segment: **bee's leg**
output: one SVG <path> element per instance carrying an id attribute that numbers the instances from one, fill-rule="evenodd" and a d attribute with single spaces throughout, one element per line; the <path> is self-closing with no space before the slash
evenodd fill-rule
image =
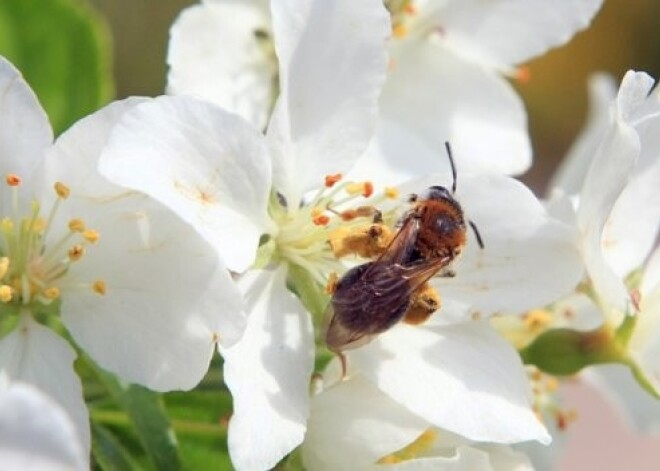
<path id="1" fill-rule="evenodd" d="M 406 323 L 413 325 L 417 325 L 424 322 L 436 311 L 440 308 L 441 302 L 440 297 L 436 290 L 427 283 L 422 286 L 413 296 L 411 306 L 405 314 L 403 320 Z"/>
<path id="2" fill-rule="evenodd" d="M 346 355 L 342 352 L 338 351 L 336 353 L 339 358 L 341 365 L 341 371 L 342 371 L 340 380 L 343 381 L 347 379 L 347 360 Z"/>

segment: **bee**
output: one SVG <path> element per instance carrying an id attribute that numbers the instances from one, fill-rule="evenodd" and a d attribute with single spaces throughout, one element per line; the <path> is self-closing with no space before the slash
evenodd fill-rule
<path id="1" fill-rule="evenodd" d="M 451 165 L 453 181 L 451 191 L 442 186 L 432 186 L 419 195 L 412 195 L 409 200 L 412 206 L 401 218 L 392 240 L 377 259 L 354 267 L 347 272 L 334 285 L 331 299 L 326 310 L 325 340 L 328 348 L 341 358 L 343 376 L 346 372 L 346 361 L 342 351 L 356 348 L 369 343 L 375 336 L 386 331 L 404 318 L 413 324 L 420 323 L 427 319 L 440 305 L 439 295 L 426 283 L 434 276 L 454 276 L 453 263 L 461 254 L 467 242 L 467 224 L 474 232 L 479 246 L 483 248 L 482 239 L 474 223 L 465 218 L 462 208 L 454 196 L 456 190 L 457 174 L 450 146 L 446 143 L 447 154 Z"/>

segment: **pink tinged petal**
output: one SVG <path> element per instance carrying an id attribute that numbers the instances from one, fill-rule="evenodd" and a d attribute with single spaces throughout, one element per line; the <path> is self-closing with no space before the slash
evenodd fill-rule
<path id="1" fill-rule="evenodd" d="M 11 382 L 22 382 L 33 386 L 49 396 L 63 408 L 75 429 L 75 439 L 86 453 L 90 447 L 90 435 L 88 413 L 83 397 L 82 385 L 73 368 L 73 363 L 77 355 L 69 344 L 50 330 L 37 323 L 28 315 L 23 314 L 18 327 L 0 340 L 0 379 L 5 379 Z"/>
<path id="2" fill-rule="evenodd" d="M 531 163 L 531 148 L 528 135 L 526 115 L 521 100 L 505 80 L 459 58 L 430 43 L 412 43 L 407 47 L 403 47 L 396 57 L 381 99 L 383 116 L 402 124 L 417 134 L 424 142 L 435 150 L 437 162 L 434 172 L 441 171 L 446 160 L 444 144 L 448 140 L 452 145 L 459 172 L 487 172 L 511 174 L 520 174 L 527 170 Z M 416 160 L 417 156 L 413 154 L 405 154 L 400 159 Z"/>
<path id="3" fill-rule="evenodd" d="M 628 307 L 627 294 L 622 281 L 605 260 L 603 252 L 603 234 L 606 223 L 617 200 L 626 186 L 640 154 L 640 141 L 637 133 L 629 122 L 637 108 L 641 106 L 653 85 L 653 80 L 646 74 L 628 72 L 623 80 L 617 98 L 614 119 L 593 160 L 582 189 L 578 211 L 578 225 L 582 234 L 582 249 L 586 267 L 595 289 L 607 310 L 606 315 L 610 317 L 616 324 Z"/>
<path id="4" fill-rule="evenodd" d="M 529 385 L 524 368 L 516 351 L 487 325 L 480 322 L 469 322 L 445 327 L 427 328 L 413 327 L 401 324 L 381 335 L 370 344 L 351 353 L 348 360 L 384 392 L 411 411 L 435 425 L 473 440 L 500 443 L 511 443 L 527 440 L 536 440 L 547 443 L 550 439 L 545 428 L 531 410 Z"/>
<path id="5" fill-rule="evenodd" d="M 386 395 L 365 378 L 359 375 L 350 379 L 331 386 L 312 398 L 310 417 L 302 451 L 305 468 L 316 470 L 367 469 L 381 458 L 401 449 L 416 440 L 430 426 L 427 422 L 411 413 Z"/>
<path id="6" fill-rule="evenodd" d="M 7 173 L 16 173 L 24 179 L 30 175 L 37 164 L 43 157 L 43 152 L 52 142 L 53 136 L 47 115 L 39 103 L 36 96 L 19 72 L 9 61 L 0 56 L 0 157 L 0 175 L 3 179 Z"/>
<path id="7" fill-rule="evenodd" d="M 15 383 L 4 390 L 0 390 L 0 461 L 4 470 L 47 470 L 51 471 L 82 470 L 88 469 L 89 465 L 86 451 L 81 444 L 73 423 L 58 403 L 40 391 L 27 384 Z"/>
<path id="8" fill-rule="evenodd" d="M 567 153 L 561 164 L 553 176 L 549 188 L 561 188 L 566 194 L 575 194 L 579 193 L 592 160 L 610 125 L 610 113 L 611 103 L 615 99 L 617 91 L 615 80 L 610 76 L 605 74 L 594 74 L 589 79 L 588 85 L 589 99 L 589 113 L 586 125 Z"/>
<path id="9" fill-rule="evenodd" d="M 254 262 L 259 237 L 273 226 L 267 214 L 271 174 L 269 158 L 262 135 L 238 117 L 225 112 L 217 106 L 186 96 L 161 97 L 139 106 L 124 115 L 112 134 L 100 160 L 99 171 L 113 183 L 146 193 L 172 210 L 193 227 L 219 252 L 230 270 L 242 272 Z"/>
<path id="10" fill-rule="evenodd" d="M 366 149 L 376 124 L 378 95 L 385 78 L 387 58 L 385 43 L 391 29 L 389 16 L 380 0 L 364 0 L 357 2 L 351 0 L 325 1 L 284 0 L 271 2 L 276 49 L 280 64 L 280 95 L 268 129 L 268 139 L 274 155 L 274 185 L 294 205 L 305 191 L 320 186 L 325 175 L 345 172 Z"/>
<path id="11" fill-rule="evenodd" d="M 461 0 L 449 2 L 431 13 L 444 45 L 455 53 L 481 65 L 505 70 L 509 66 L 526 61 L 568 41 L 578 32 L 586 28 L 602 4 L 602 0 L 561 0 L 550 2 L 543 0 L 500 0 L 485 2 L 478 0 Z"/>
<path id="12" fill-rule="evenodd" d="M 255 0 L 247 2 L 221 1 L 207 2 L 184 9 L 171 28 L 167 61 L 170 67 L 167 86 L 169 94 L 192 94 L 217 104 L 227 110 L 238 114 L 259 129 L 265 127 L 275 91 L 273 86 L 277 76 L 277 64 L 273 49 L 268 2 L 264 0 Z"/>
<path id="13" fill-rule="evenodd" d="M 71 266 L 62 284 L 62 318 L 76 340 L 101 366 L 114 372 L 127 381 L 137 382 L 158 390 L 187 389 L 194 387 L 206 372 L 217 341 L 229 346 L 239 339 L 246 324 L 241 295 L 215 251 L 187 224 L 171 212 L 145 196 L 110 183 L 96 172 L 97 161 L 113 125 L 137 103 L 129 100 L 111 105 L 81 121 L 60 137 L 46 159 L 43 170 L 44 187 L 51 188 L 54 181 L 64 181 L 72 191 L 70 197 L 60 205 L 56 222 L 50 233 L 55 237 L 67 230 L 66 225 L 71 218 L 79 218 L 101 235 L 98 243 L 88 246 L 82 259 Z M 105 294 L 96 293 L 90 285 L 101 279 L 107 288 Z"/>
<path id="14" fill-rule="evenodd" d="M 286 287 L 286 272 L 283 266 L 274 271 L 249 271 L 239 281 L 250 312 L 247 329 L 241 341 L 229 349 L 220 349 L 225 359 L 224 377 L 234 399 L 234 412 L 230 421 L 228 441 L 231 459 L 237 470 L 270 469 L 302 442 L 305 433 L 309 404 L 308 389 L 313 366 L 314 350 L 313 330 L 310 318 L 298 300 Z"/>

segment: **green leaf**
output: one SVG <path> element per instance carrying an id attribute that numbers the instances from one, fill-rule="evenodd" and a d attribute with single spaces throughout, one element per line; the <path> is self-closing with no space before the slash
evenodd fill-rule
<path id="1" fill-rule="evenodd" d="M 0 5 L 0 54 L 6 56 L 22 73 L 39 98 L 49 117 L 57 135 L 80 118 L 98 109 L 112 98 L 114 85 L 112 80 L 110 36 L 105 22 L 81 0 L 1 0 Z"/>
<path id="2" fill-rule="evenodd" d="M 182 468 L 178 452 L 176 438 L 169 421 L 161 395 L 140 386 L 121 383 L 113 375 L 98 368 L 97 372 L 99 377 L 120 406 L 126 413 L 149 458 L 156 469 L 161 470 L 178 470 Z"/>
<path id="3" fill-rule="evenodd" d="M 111 432 L 104 427 L 96 423 L 92 423 L 92 455 L 96 463 L 101 469 L 109 471 L 120 470 L 135 470 L 139 469 L 138 464 L 131 458 L 130 454 Z"/>

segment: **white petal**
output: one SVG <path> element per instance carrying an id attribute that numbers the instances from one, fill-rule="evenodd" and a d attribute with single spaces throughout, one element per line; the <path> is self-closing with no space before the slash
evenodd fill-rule
<path id="1" fill-rule="evenodd" d="M 497 175 L 465 175 L 459 173 L 456 198 L 462 206 L 466 217 L 476 224 L 485 247 L 479 248 L 472 230 L 468 227 L 468 243 L 463 256 L 455 264 L 456 277 L 452 278 L 436 278 L 434 282 L 442 297 L 458 301 L 473 307 L 485 315 L 497 312 L 519 312 L 547 304 L 570 292 L 580 280 L 583 272 L 581 256 L 577 248 L 577 234 L 574 229 L 549 217 L 536 197 L 521 183 L 511 178 Z M 451 175 L 432 175 L 401 187 L 403 195 L 411 191 L 418 192 L 432 185 L 451 186 Z"/>
<path id="2" fill-rule="evenodd" d="M 60 137 L 46 159 L 43 172 L 44 186 L 51 189 L 54 181 L 64 181 L 71 189 L 71 196 L 59 206 L 57 225 L 50 230 L 53 237 L 66 230 L 66 225 L 71 218 L 80 218 L 101 234 L 99 242 L 88 247 L 83 258 L 71 266 L 62 286 L 62 318 L 76 340 L 102 366 L 120 375 L 124 380 L 138 382 L 157 390 L 188 389 L 196 385 L 206 372 L 217 340 L 228 346 L 237 341 L 246 324 L 241 295 L 214 250 L 187 224 L 157 203 L 140 194 L 111 184 L 96 172 L 96 164 L 113 124 L 136 105 L 134 101 L 127 101 L 114 104 L 81 121 Z M 97 280 L 103 280 L 108 288 L 105 295 L 96 294 L 90 287 Z"/>
<path id="3" fill-rule="evenodd" d="M 305 433 L 309 404 L 308 390 L 313 364 L 314 347 L 311 320 L 298 299 L 286 289 L 286 272 L 284 266 L 274 271 L 249 271 L 239 281 L 250 312 L 247 329 L 241 341 L 231 348 L 220 350 L 225 359 L 224 379 L 232 393 L 234 404 L 234 412 L 230 421 L 228 442 L 231 458 L 236 469 L 270 469 L 302 442 Z"/>
<path id="4" fill-rule="evenodd" d="M 549 441 L 549 437 L 544 427 L 531 410 L 529 385 L 525 371 L 515 350 L 488 326 L 478 321 L 449 326 L 430 328 L 413 327 L 401 324 L 381 335 L 369 345 L 351 352 L 348 360 L 388 395 L 414 413 L 434 424 L 472 440 L 508 443 L 529 440 Z"/>
<path id="5" fill-rule="evenodd" d="M 582 249 L 585 263 L 595 289 L 605 305 L 611 307 L 612 311 L 606 313 L 616 323 L 618 316 L 627 309 L 627 293 L 621 280 L 605 260 L 601 244 L 605 224 L 617 200 L 627 184 L 640 153 L 640 141 L 638 135 L 629 122 L 638 107 L 642 104 L 653 84 L 653 80 L 645 74 L 629 72 L 623 79 L 617 99 L 617 108 L 614 114 L 614 120 L 596 153 L 586 177 L 582 189 L 578 211 L 578 224 L 582 233 Z"/>
<path id="6" fill-rule="evenodd" d="M 365 150 L 375 128 L 378 96 L 385 78 L 386 64 L 385 42 L 390 32 L 390 19 L 380 0 L 364 0 L 357 2 L 351 0 L 327 1 L 286 0 L 271 2 L 276 48 L 280 64 L 280 95 L 268 129 L 268 137 L 274 153 L 274 185 L 294 206 L 305 191 L 320 186 L 325 175 L 346 171 Z"/>
<path id="7" fill-rule="evenodd" d="M 21 382 L 30 384 L 49 396 L 63 408 L 75 427 L 76 440 L 85 452 L 90 449 L 90 434 L 87 409 L 83 398 L 82 385 L 73 368 L 73 363 L 77 355 L 69 344 L 50 330 L 38 324 L 29 315 L 22 315 L 19 326 L 0 340 L 0 377 L 4 377 L 11 382 Z"/>
<path id="8" fill-rule="evenodd" d="M 531 163 L 531 148 L 528 135 L 526 116 L 521 100 L 505 80 L 448 52 L 429 43 L 412 43 L 397 55 L 382 96 L 382 112 L 388 119 L 402 123 L 436 151 L 438 162 L 446 160 L 444 144 L 448 140 L 453 147 L 456 164 L 460 172 L 490 172 L 510 174 L 520 174 L 527 170 Z M 417 156 L 411 152 L 399 158 L 416 161 Z M 438 163 L 435 172 L 443 165 Z"/>
<path id="9" fill-rule="evenodd" d="M 320 470 L 365 469 L 377 462 L 381 458 L 399 450 L 417 439 L 430 426 L 427 422 L 409 412 L 384 394 L 363 377 L 359 375 L 348 380 L 337 383 L 312 398 L 310 418 L 302 450 L 303 460 L 307 469 Z"/>
<path id="10" fill-rule="evenodd" d="M 11 385 L 5 390 L 0 390 L 0 462 L 3 470 L 10 471 L 40 470 L 59 471 L 88 469 L 88 459 L 71 420 L 59 404 L 40 391 L 26 384 L 17 383 Z"/>
<path id="11" fill-rule="evenodd" d="M 586 125 L 567 153 L 558 169 L 553 176 L 549 188 L 561 188 L 566 194 L 575 194 L 579 193 L 592 160 L 600 144 L 606 133 L 610 123 L 610 106 L 616 95 L 616 84 L 611 76 L 604 74 L 594 74 L 589 79 L 588 85 L 589 99 L 589 113 Z"/>
<path id="12" fill-rule="evenodd" d="M 100 172 L 114 183 L 141 191 L 153 197 L 171 209 L 192 226 L 221 254 L 230 270 L 241 272 L 253 264 L 260 235 L 268 231 L 270 224 L 266 210 L 270 189 L 271 173 L 269 159 L 262 136 L 237 116 L 226 113 L 216 106 L 185 96 L 161 97 L 137 107 L 124 115 L 112 134 L 100 162 Z"/>
<path id="13" fill-rule="evenodd" d="M 19 72 L 10 62 L 0 56 L 0 157 L 0 175 L 4 176 L 9 173 L 15 173 L 24 178 L 30 176 L 35 166 L 43 157 L 43 152 L 52 142 L 53 136 L 47 115 L 39 103 L 36 96 Z"/>
<path id="14" fill-rule="evenodd" d="M 529 471 L 533 469 L 525 456 L 521 453 L 512 451 L 509 447 L 491 445 L 486 447 L 461 446 L 456 448 L 450 456 L 418 458 L 387 466 L 387 469 L 398 471 L 524 471 Z"/>
<path id="15" fill-rule="evenodd" d="M 479 0 L 460 0 L 448 2 L 439 2 L 448 4 L 433 12 L 435 26 L 439 29 L 444 44 L 454 52 L 482 65 L 494 67 L 511 65 L 528 60 L 566 42 L 577 32 L 587 27 L 591 20 L 602 4 L 602 0 L 560 0 L 549 2 L 542 0 L 498 0 L 486 2 Z"/>
<path id="16" fill-rule="evenodd" d="M 643 293 L 640 305 L 640 312 L 636 314 L 638 318 L 632 335 L 628 344 L 629 354 L 631 358 L 641 370 L 646 379 L 659 395 L 660 393 L 660 284 L 653 289 L 648 293 Z"/>
<path id="17" fill-rule="evenodd" d="M 171 28 L 167 61 L 170 67 L 168 77 L 168 94 L 192 94 L 213 102 L 227 110 L 238 114 L 259 129 L 265 128 L 270 107 L 273 101 L 274 85 L 277 75 L 277 64 L 273 49 L 268 2 L 264 0 L 254 0 L 247 2 L 221 1 L 207 2 L 184 9 Z"/>

